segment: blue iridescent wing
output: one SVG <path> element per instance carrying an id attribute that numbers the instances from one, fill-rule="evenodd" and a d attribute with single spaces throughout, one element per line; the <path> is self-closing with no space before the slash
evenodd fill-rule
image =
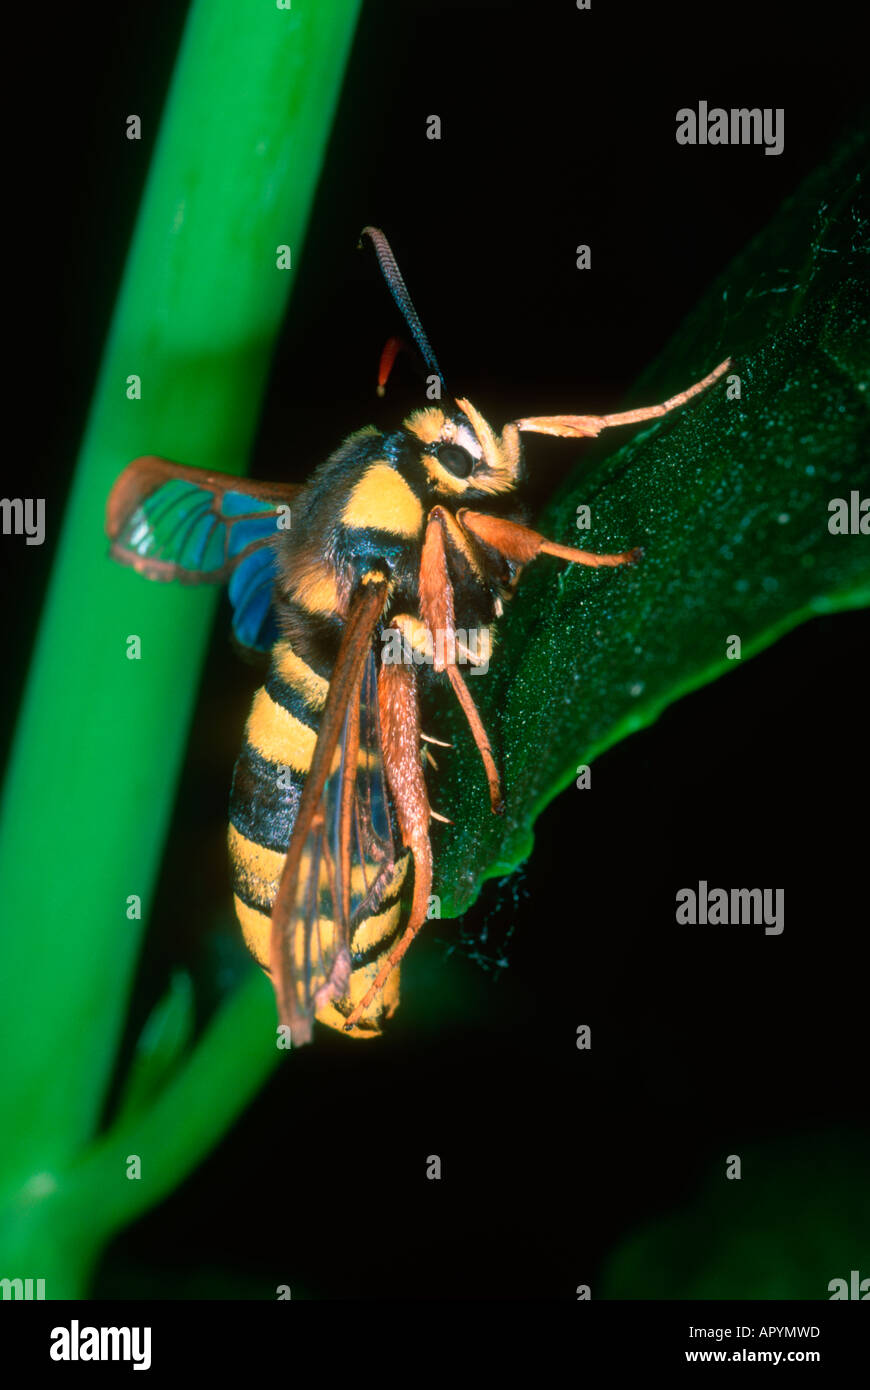
<path id="1" fill-rule="evenodd" d="M 228 474 L 209 472 L 151 456 L 137 459 L 126 468 L 113 487 L 107 506 L 106 528 L 112 557 L 152 579 L 193 584 L 228 582 L 235 635 L 243 645 L 263 650 L 271 645 L 276 635 L 272 610 L 272 590 L 275 579 L 276 541 L 281 531 L 289 526 L 289 506 L 300 488 L 286 484 L 265 484 Z"/>

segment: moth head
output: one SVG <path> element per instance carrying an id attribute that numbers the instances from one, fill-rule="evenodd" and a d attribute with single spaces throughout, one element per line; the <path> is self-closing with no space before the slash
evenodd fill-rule
<path id="1" fill-rule="evenodd" d="M 419 444 L 421 462 L 432 491 L 443 499 L 456 501 L 477 496 L 511 492 L 518 486 L 522 475 L 522 454 L 518 430 L 514 425 L 507 425 L 498 436 L 489 424 L 468 400 L 460 398 L 451 407 L 432 406 L 416 411 L 404 421 L 403 429 Z"/>

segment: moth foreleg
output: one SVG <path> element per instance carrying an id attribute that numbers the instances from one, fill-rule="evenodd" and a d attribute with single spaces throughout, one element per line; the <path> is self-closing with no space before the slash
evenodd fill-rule
<path id="1" fill-rule="evenodd" d="M 628 551 L 611 554 L 600 554 L 561 545 L 548 539 L 526 526 L 506 519 L 492 516 L 469 509 L 461 509 L 457 517 L 468 532 L 512 562 L 525 565 L 541 554 L 549 554 L 572 563 L 593 567 L 610 567 L 633 563 L 641 558 L 642 550 L 638 547 Z"/>
<path id="2" fill-rule="evenodd" d="M 599 416 L 562 415 L 543 417 L 527 417 L 511 422 L 520 431 L 552 435 L 560 437 L 595 437 L 604 429 L 619 426 L 639 423 L 664 416 L 680 407 L 712 385 L 730 366 L 730 359 L 726 359 L 704 378 L 660 404 L 628 411 Z"/>

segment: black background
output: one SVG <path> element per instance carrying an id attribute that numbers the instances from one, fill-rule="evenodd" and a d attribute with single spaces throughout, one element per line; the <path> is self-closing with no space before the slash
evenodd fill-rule
<path id="1" fill-rule="evenodd" d="M 316 1046 L 293 1055 L 219 1148 L 169 1201 L 118 1238 L 103 1260 L 95 1291 L 105 1297 L 272 1296 L 278 1283 L 310 1298 L 556 1298 L 596 1280 L 607 1253 L 648 1217 L 680 1205 L 724 1158 L 777 1140 L 797 1161 L 830 1131 L 864 1124 L 865 987 L 855 961 L 866 931 L 865 617 L 854 614 L 815 620 L 608 753 L 594 768 L 595 799 L 567 791 L 538 821 L 535 856 L 509 886 L 490 885 L 462 925 L 443 923 L 415 947 L 391 1043 L 358 1048 L 322 1030 Z M 453 393 L 466 393 L 496 422 L 522 414 L 613 408 L 709 284 L 860 114 L 857 42 L 845 4 L 812 11 L 811 29 L 787 5 L 667 6 L 442 4 L 366 4 L 274 367 L 251 472 L 257 477 L 302 477 L 355 426 L 392 419 L 401 406 L 372 396 L 378 352 L 397 320 L 370 258 L 354 250 L 361 225 L 372 221 L 387 230 Z M 33 289 L 14 341 L 25 372 L 11 412 L 23 414 L 28 489 L 56 517 L 68 484 L 181 26 L 182 6 L 154 3 L 117 12 L 55 14 L 47 52 L 34 15 L 34 83 L 20 110 L 14 182 L 21 234 L 13 276 Z M 128 1045 L 175 963 L 194 972 L 204 1013 L 240 963 L 231 920 L 223 822 L 233 759 L 256 677 L 230 654 L 225 611 L 212 643 L 154 921 L 134 1000 Z M 674 891 L 699 881 L 785 886 L 785 934 L 676 932 Z M 677 108 L 708 103 L 785 108 L 785 153 L 774 159 L 757 148 L 678 148 L 673 135 Z M 47 545 L 17 551 L 16 602 L 7 612 L 11 720 L 53 552 Z M 486 971 L 449 950 L 461 933 L 511 957 L 508 969 Z M 563 453 L 545 446 L 532 455 L 540 494 L 556 484 Z M 592 244 L 593 273 L 577 273 L 574 247 Z M 143 115 L 143 142 L 124 139 L 124 117 Z M 442 1156 L 443 1181 L 425 1180 L 426 1155 Z M 573 1045 L 579 1023 L 594 1028 L 590 1054 Z M 442 141 L 425 139 L 426 116 L 441 115 Z M 819 1294 L 838 1271 L 819 1270 Z"/>

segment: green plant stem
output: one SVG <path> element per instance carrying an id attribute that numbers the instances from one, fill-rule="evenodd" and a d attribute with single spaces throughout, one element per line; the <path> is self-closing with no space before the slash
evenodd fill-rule
<path id="1" fill-rule="evenodd" d="M 17 1194 L 8 1213 L 3 1255 L 9 1270 L 38 1270 L 53 1298 L 82 1297 L 103 1244 L 114 1232 L 166 1196 L 201 1161 L 258 1090 L 279 1058 L 289 1055 L 277 1049 L 273 993 L 264 976 L 254 970 L 214 1018 L 193 1053 L 149 1107 L 96 1139 L 71 1166 L 61 1171 L 36 1173 Z M 258 1048 L 239 1046 L 241 1039 L 260 1038 Z"/>
<path id="2" fill-rule="evenodd" d="M 56 556 L 9 766 L 0 831 L 0 863 L 4 916 L 0 942 L 0 974 L 5 992 L 0 1091 L 0 1188 L 20 1195 L 40 1172 L 53 1174 L 60 1190 L 96 1131 L 113 1067 L 171 808 L 213 610 L 213 594 L 148 584 L 110 563 L 102 524 L 111 483 L 130 459 L 147 452 L 236 473 L 246 466 L 274 342 L 295 272 L 360 0 L 336 0 L 292 7 L 238 5 L 234 0 L 197 0 L 191 8 L 118 300 L 66 514 L 47 519 Z M 274 1058 L 274 1022 L 263 1036 L 264 1056 L 215 1111 L 189 1094 L 185 1111 L 173 1117 L 186 1134 L 176 1154 L 175 1180 L 232 1117 Z M 219 1096 L 236 1055 L 223 1021 L 189 1071 L 203 1095 Z M 55 1231 L 58 1248 L 79 1237 L 94 1214 L 63 1204 L 69 1226 Z M 106 1204 L 115 1224 L 136 1206 L 136 1184 L 115 1175 L 127 1197 Z M 290 246 L 293 272 L 277 268 L 277 247 Z M 142 920 L 126 915 L 130 894 L 142 900 Z M 127 659 L 127 638 L 141 640 L 141 660 Z M 141 400 L 127 394 L 131 376 L 141 380 Z M 168 1168 L 153 1193 L 171 1185 Z"/>

